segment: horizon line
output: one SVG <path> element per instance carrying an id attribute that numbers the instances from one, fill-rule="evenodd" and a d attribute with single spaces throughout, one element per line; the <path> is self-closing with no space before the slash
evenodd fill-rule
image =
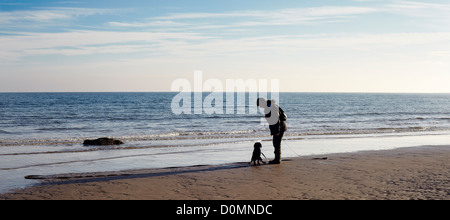
<path id="1" fill-rule="evenodd" d="M 0 91 L 1 94 L 14 93 L 21 93 L 23 94 L 28 93 L 185 93 L 185 92 L 175 91 Z M 388 92 L 390 91 L 382 92 L 375 92 L 353 91 L 348 92 L 342 91 L 281 91 L 278 93 L 318 93 L 316 94 L 323 93 L 348 94 L 450 94 L 450 92 Z M 259 91 L 234 91 L 234 93 L 259 93 Z M 226 91 L 202 91 L 202 93 L 211 93 L 215 92 L 224 93 L 230 93 Z M 262 93 L 271 93 L 271 91 L 266 91 Z M 193 91 L 191 92 L 186 92 L 187 93 L 199 93 Z"/>

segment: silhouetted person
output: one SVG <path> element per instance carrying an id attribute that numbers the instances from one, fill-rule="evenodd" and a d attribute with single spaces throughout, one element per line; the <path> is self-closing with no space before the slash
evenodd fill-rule
<path id="1" fill-rule="evenodd" d="M 287 118 L 283 110 L 276 104 L 274 100 L 268 100 L 264 98 L 259 98 L 257 101 L 257 106 L 264 109 L 265 118 L 268 121 L 270 130 L 273 137 L 273 145 L 275 150 L 274 152 L 275 156 L 274 160 L 270 161 L 269 160 L 269 164 L 280 164 L 281 160 L 281 143 L 284 133 L 287 129 L 286 122 L 285 122 Z"/>

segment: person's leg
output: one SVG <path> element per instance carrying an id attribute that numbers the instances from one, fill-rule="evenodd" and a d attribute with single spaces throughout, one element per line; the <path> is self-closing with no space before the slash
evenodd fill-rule
<path id="1" fill-rule="evenodd" d="M 275 158 L 272 162 L 271 160 L 271 164 L 276 164 L 280 163 L 281 159 L 281 143 L 284 133 L 280 133 L 280 135 L 274 135 L 273 138 L 273 143 L 275 151 L 274 150 Z"/>

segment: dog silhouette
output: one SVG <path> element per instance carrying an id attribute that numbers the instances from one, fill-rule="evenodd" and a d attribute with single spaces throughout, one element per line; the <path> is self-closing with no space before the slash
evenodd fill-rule
<path id="1" fill-rule="evenodd" d="M 256 142 L 254 145 L 254 149 L 253 151 L 251 160 L 250 164 L 257 165 L 265 164 L 261 157 L 262 151 L 261 153 L 262 144 L 260 142 Z"/>

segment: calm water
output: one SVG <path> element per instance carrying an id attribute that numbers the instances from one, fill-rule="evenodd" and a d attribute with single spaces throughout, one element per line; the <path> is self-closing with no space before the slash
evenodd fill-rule
<path id="1" fill-rule="evenodd" d="M 252 149 L 252 142 L 259 140 L 265 141 L 265 152 L 272 152 L 268 127 L 261 122 L 261 114 L 205 114 L 175 115 L 171 109 L 172 98 L 178 93 L 0 93 L 0 178 L 1 184 L 0 191 L 24 185 L 23 175 L 48 174 L 71 172 L 87 172 L 160 167 L 221 163 L 246 160 Z M 331 138 L 376 137 L 439 135 L 446 135 L 450 130 L 450 94 L 347 94 L 325 93 L 281 93 L 279 103 L 288 116 L 288 131 L 286 135 L 287 142 L 311 139 L 326 140 Z M 85 138 L 113 137 L 126 141 L 125 145 L 113 147 L 85 147 L 81 144 Z M 326 152 L 339 152 L 338 148 L 328 144 Z M 247 108 L 254 105 L 255 100 L 246 103 Z M 285 151 L 284 156 L 290 153 Z M 319 149 L 311 147 L 307 149 Z"/>
<path id="2" fill-rule="evenodd" d="M 176 115 L 172 113 L 170 104 L 175 93 L 44 93 L 8 94 L 2 93 L 0 97 L 0 145 L 29 144 L 52 144 L 78 142 L 84 138 L 109 136 L 132 141 L 143 141 L 185 137 L 204 138 L 226 137 L 228 138 L 262 136 L 267 135 L 267 127 L 261 126 L 260 114 L 184 115 Z M 333 94 L 281 93 L 280 98 L 280 106 L 288 113 L 289 136 L 344 134 L 369 134 L 435 131 L 450 131 L 450 95 L 420 94 Z M 254 104 L 253 99 L 250 104 Z"/>

